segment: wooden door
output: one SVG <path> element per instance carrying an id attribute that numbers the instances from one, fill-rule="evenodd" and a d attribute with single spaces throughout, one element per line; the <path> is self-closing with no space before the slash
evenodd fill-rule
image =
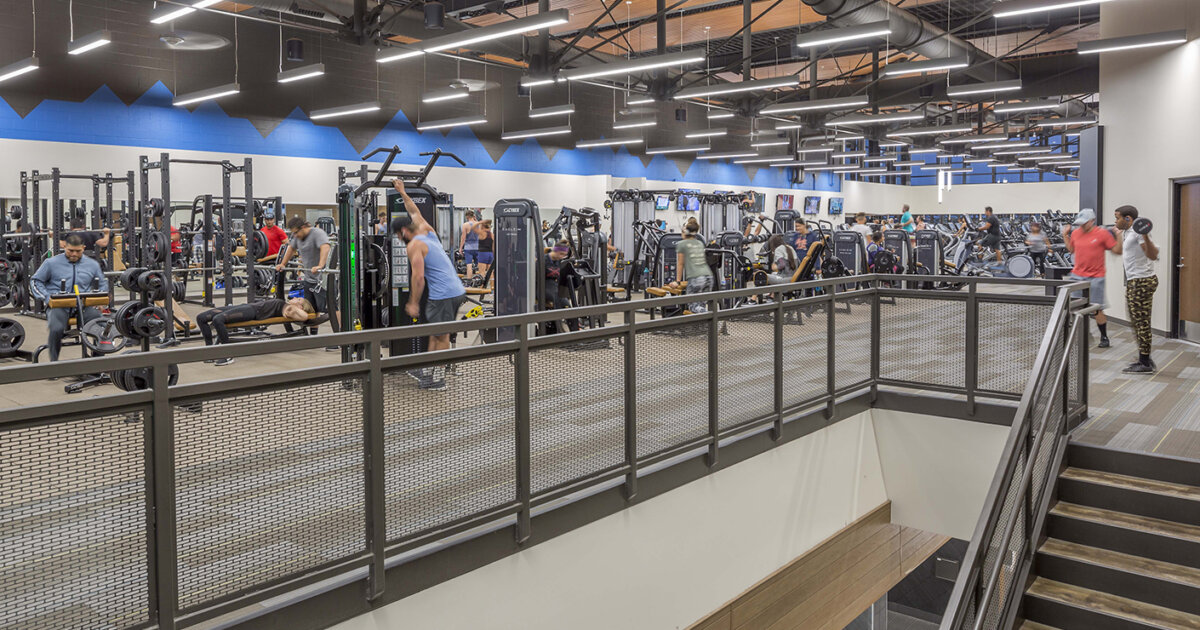
<path id="1" fill-rule="evenodd" d="M 1196 238 L 1200 231 L 1200 184 L 1181 185 L 1180 218 L 1179 258 L 1176 262 L 1179 267 L 1179 319 L 1189 322 L 1200 323 L 1200 239 Z"/>

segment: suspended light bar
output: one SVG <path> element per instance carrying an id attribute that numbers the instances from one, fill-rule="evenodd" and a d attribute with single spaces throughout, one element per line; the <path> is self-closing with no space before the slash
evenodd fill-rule
<path id="1" fill-rule="evenodd" d="M 424 54 L 423 50 L 410 46 L 394 46 L 396 45 L 377 51 L 376 58 L 377 63 L 385 63 L 415 57 Z"/>
<path id="2" fill-rule="evenodd" d="M 800 48 L 810 48 L 857 40 L 889 35 L 892 31 L 888 20 L 882 20 L 853 26 L 829 29 L 816 30 L 801 34 L 796 39 L 796 46 Z"/>
<path id="3" fill-rule="evenodd" d="M 635 117 L 614 122 L 613 129 L 626 129 L 655 126 L 657 124 L 657 120 L 653 117 Z"/>
<path id="4" fill-rule="evenodd" d="M 520 85 L 526 88 L 547 85 L 555 83 L 557 81 L 552 77 L 536 77 L 526 76 L 521 78 Z"/>
<path id="5" fill-rule="evenodd" d="M 862 170 L 862 166 L 858 165 L 839 165 L 841 166 L 836 166 L 831 170 L 836 173 L 846 173 L 857 172 Z"/>
<path id="6" fill-rule="evenodd" d="M 887 133 L 887 137 L 913 136 L 934 135 L 954 133 L 963 133 L 971 131 L 973 127 L 967 123 L 962 125 L 928 126 L 921 126 L 911 127 Z"/>
<path id="7" fill-rule="evenodd" d="M 811 146 L 798 148 L 796 152 L 799 154 L 832 152 L 837 150 L 837 148 L 832 146 Z"/>
<path id="8" fill-rule="evenodd" d="M 935 154 L 939 154 L 943 152 L 942 149 L 936 148 L 914 148 L 910 150 L 910 154 L 914 155 L 921 154 L 927 154 L 931 153 Z"/>
<path id="9" fill-rule="evenodd" d="M 825 126 L 860 125 L 889 124 L 887 123 L 919 120 L 923 120 L 927 117 L 924 111 L 911 111 L 898 113 L 873 115 L 851 115 L 836 119 L 827 121 Z"/>
<path id="10" fill-rule="evenodd" d="M 317 110 L 313 110 L 309 116 L 310 120 L 315 120 L 338 117 L 355 114 L 377 111 L 381 108 L 379 102 L 369 102 Z"/>
<path id="11" fill-rule="evenodd" d="M 317 63 L 296 68 L 278 73 L 277 78 L 278 83 L 288 83 L 324 75 L 325 70 L 324 63 Z"/>
<path id="12" fill-rule="evenodd" d="M 173 105 L 178 106 L 184 106 L 204 101 L 211 100 L 240 93 L 240 86 L 236 83 L 232 83 L 195 92 L 178 95 L 173 101 Z M 0 80 L 4 79 L 3 70 L 0 70 Z"/>
<path id="13" fill-rule="evenodd" d="M 1064 105 L 1060 101 L 1053 99 L 1042 99 L 1040 100 L 1033 100 L 1021 101 L 1010 103 L 998 104 L 993 107 L 994 113 L 1013 113 L 1044 110 L 1056 109 Z"/>
<path id="14" fill-rule="evenodd" d="M 186 7 L 167 6 L 150 19 L 153 24 L 160 24 L 165 23 L 194 12 L 199 9 L 206 8 L 217 4 L 222 0 L 199 0 Z"/>
<path id="15" fill-rule="evenodd" d="M 488 121 L 483 116 L 465 116 L 456 118 L 436 120 L 418 124 L 417 129 L 421 131 L 462 126 L 468 126 L 478 124 L 484 124 Z"/>
<path id="16" fill-rule="evenodd" d="M 822 166 L 829 165 L 823 160 L 793 160 L 789 161 L 779 161 L 771 164 L 772 167 L 796 167 L 807 168 L 817 166 Z"/>
<path id="17" fill-rule="evenodd" d="M 632 99 L 627 101 L 627 105 L 640 105 L 655 103 L 655 99 L 648 97 L 638 97 L 640 98 Z"/>
<path id="18" fill-rule="evenodd" d="M 680 90 L 672 98 L 676 100 L 746 92 L 751 91 L 798 87 L 800 80 L 798 76 L 793 77 L 753 80 L 710 85 Z"/>
<path id="19" fill-rule="evenodd" d="M 1054 150 L 1050 148 L 1038 148 L 1030 147 L 1028 148 L 1023 148 L 999 151 L 995 151 L 992 155 L 998 156 L 1003 155 L 1023 155 L 1030 154 L 1049 153 Z"/>
<path id="20" fill-rule="evenodd" d="M 998 5 L 993 12 L 993 18 L 1000 18 L 1040 12 L 1045 12 L 1097 4 L 1110 0 L 1011 0 Z"/>
<path id="21" fill-rule="evenodd" d="M 790 112 L 825 110 L 852 110 L 861 108 L 869 104 L 869 98 L 863 94 L 862 96 L 855 96 L 823 99 L 777 104 L 766 107 L 761 110 L 760 114 L 770 114 Z"/>
<path id="22" fill-rule="evenodd" d="M 774 129 L 776 132 L 783 131 L 787 131 L 800 129 L 803 127 L 802 123 L 777 123 Z"/>
<path id="23" fill-rule="evenodd" d="M 751 146 L 755 148 L 778 146 L 786 146 L 791 142 L 786 139 L 773 139 L 771 140 L 765 140 L 757 142 L 752 142 Z"/>
<path id="24" fill-rule="evenodd" d="M 897 161 L 893 163 L 893 167 L 902 167 L 921 166 L 927 163 L 920 160 L 909 160 L 907 161 Z"/>
<path id="25" fill-rule="evenodd" d="M 1016 148 L 1023 147 L 1028 147 L 1032 145 L 1027 141 L 1018 140 L 1014 142 L 991 143 L 989 144 L 975 145 L 970 148 L 973 150 L 992 150 Z"/>
<path id="26" fill-rule="evenodd" d="M 877 167 L 875 168 L 862 168 L 854 172 L 854 174 L 860 175 L 883 174 L 888 173 L 889 169 L 885 167 Z"/>
<path id="27" fill-rule="evenodd" d="M 1019 79 L 1001 81 L 955 85 L 947 87 L 947 95 L 951 97 L 964 96 L 982 94 L 991 94 L 1000 92 L 1017 91 L 1022 89 L 1022 81 Z"/>
<path id="28" fill-rule="evenodd" d="M 645 151 L 647 155 L 669 154 L 678 153 L 699 153 L 709 150 L 708 144 L 693 144 L 691 145 L 682 145 L 648 148 Z"/>
<path id="29" fill-rule="evenodd" d="M 75 40 L 69 43 L 68 48 L 68 54 L 73 55 L 77 55 L 85 53 L 110 44 L 112 40 L 111 32 L 107 30 L 101 30 Z"/>
<path id="30" fill-rule="evenodd" d="M 34 71 L 39 68 L 39 59 L 35 56 L 26 59 L 4 67 L 0 69 L 0 82 Z"/>
<path id="31" fill-rule="evenodd" d="M 865 139 L 865 136 L 860 134 L 850 134 L 852 135 L 838 136 L 832 139 L 835 142 L 847 142 Z"/>
<path id="32" fill-rule="evenodd" d="M 1037 127 L 1051 127 L 1083 125 L 1092 124 L 1096 122 L 1096 118 L 1089 116 L 1083 116 L 1079 117 L 1050 118 L 1037 122 Z"/>
<path id="33" fill-rule="evenodd" d="M 700 130 L 688 133 L 684 136 L 689 139 L 711 137 L 719 137 L 724 136 L 728 133 L 726 128 L 714 128 L 712 129 Z"/>
<path id="34" fill-rule="evenodd" d="M 757 152 L 751 151 L 730 151 L 726 152 L 706 153 L 697 157 L 698 159 L 707 160 L 728 159 L 754 157 L 758 156 Z"/>
<path id="35" fill-rule="evenodd" d="M 617 137 L 619 138 L 601 139 L 582 141 L 576 142 L 576 148 L 588 148 L 612 146 L 635 144 L 641 144 L 644 140 L 639 137 Z"/>
<path id="36" fill-rule="evenodd" d="M 1019 161 L 1043 161 L 1052 160 L 1075 159 L 1074 157 L 1066 154 L 1047 154 L 1045 155 L 1032 155 L 1018 158 Z"/>
<path id="37" fill-rule="evenodd" d="M 840 152 L 835 152 L 830 155 L 830 157 L 835 158 L 852 158 L 865 157 L 868 155 L 866 151 L 842 151 Z"/>
<path id="38" fill-rule="evenodd" d="M 569 134 L 573 129 L 568 125 L 559 126 L 504 133 L 500 136 L 502 140 L 516 140 L 539 137 Z"/>
<path id="39" fill-rule="evenodd" d="M 565 8 L 551 11 L 479 28 L 474 28 L 448 35 L 436 37 L 423 41 L 420 46 L 421 50 L 427 53 L 463 47 L 477 43 L 533 31 L 567 23 L 569 19 L 568 12 Z"/>
<path id="40" fill-rule="evenodd" d="M 871 157 L 864 157 L 862 161 L 865 163 L 896 162 L 898 160 L 898 156 L 873 156 Z"/>
<path id="41" fill-rule="evenodd" d="M 732 112 L 723 110 L 714 110 L 710 109 L 707 113 L 707 118 L 710 120 L 725 119 L 729 119 L 734 117 L 736 113 Z"/>
<path id="42" fill-rule="evenodd" d="M 423 103 L 430 103 L 467 98 L 469 95 L 469 91 L 465 89 L 461 89 L 447 88 L 448 89 L 436 90 L 423 94 L 421 99 Z"/>
<path id="43" fill-rule="evenodd" d="M 901 62 L 887 65 L 884 70 L 885 76 L 895 76 L 918 73 L 924 73 L 944 71 L 965 68 L 970 65 L 969 57 L 964 56 L 959 57 L 937 58 L 920 61 Z"/>
<path id="44" fill-rule="evenodd" d="M 806 170 L 813 171 L 832 171 L 842 169 L 846 169 L 847 167 L 843 165 L 830 165 L 826 165 L 818 166 L 806 167 Z"/>
<path id="45" fill-rule="evenodd" d="M 771 163 L 791 161 L 794 160 L 793 156 L 785 155 L 784 156 L 764 157 L 741 159 L 735 160 L 734 163 L 739 164 L 762 163 Z"/>
<path id="46" fill-rule="evenodd" d="M 643 57 L 616 63 L 598 64 L 562 71 L 560 75 L 560 80 L 572 81 L 619 74 L 626 74 L 664 67 L 689 65 L 701 62 L 705 60 L 704 54 L 690 51 Z"/>
<path id="47" fill-rule="evenodd" d="M 966 174 L 973 173 L 975 169 L 967 168 L 959 168 L 957 169 L 950 169 L 943 171 L 950 174 Z"/>
<path id="48" fill-rule="evenodd" d="M 1078 54 L 1095 54 L 1123 50 L 1183 44 L 1187 42 L 1187 30 L 1174 30 L 1163 32 L 1081 42 L 1078 46 Z"/>
<path id="49" fill-rule="evenodd" d="M 992 163 L 987 165 L 988 168 L 998 169 L 1001 168 L 1007 168 L 1015 166 L 1015 165 L 1008 163 Z"/>
<path id="50" fill-rule="evenodd" d="M 973 158 L 965 159 L 963 163 L 975 164 L 977 163 L 984 164 L 996 161 L 996 158 Z"/>
<path id="51" fill-rule="evenodd" d="M 999 133 L 983 134 L 966 135 L 943 139 L 938 142 L 941 144 L 972 144 L 986 142 L 993 142 L 999 140 L 1004 140 L 1008 138 L 1007 134 Z"/>
<path id="52" fill-rule="evenodd" d="M 880 148 L 898 148 L 908 146 L 907 142 L 896 140 L 882 140 L 876 143 Z"/>
<path id="53" fill-rule="evenodd" d="M 575 111 L 575 104 L 564 104 L 555 106 L 535 108 L 530 109 L 528 114 L 529 118 L 539 118 L 566 115 L 572 115 Z"/>

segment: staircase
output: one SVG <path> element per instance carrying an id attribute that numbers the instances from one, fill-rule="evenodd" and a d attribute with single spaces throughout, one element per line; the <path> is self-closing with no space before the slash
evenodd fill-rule
<path id="1" fill-rule="evenodd" d="M 1036 630 L 1115 629 L 1200 630 L 1200 462 L 1072 444 L 1067 447 L 1064 468 L 1058 477 L 1057 500 L 1047 516 L 1046 538 L 1037 551 L 1030 579 L 1022 602 L 1023 628 Z"/>

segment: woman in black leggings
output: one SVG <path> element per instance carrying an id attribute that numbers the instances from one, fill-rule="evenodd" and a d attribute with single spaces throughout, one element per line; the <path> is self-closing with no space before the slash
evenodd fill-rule
<path id="1" fill-rule="evenodd" d="M 196 322 L 204 339 L 206 346 L 214 344 L 213 334 L 215 329 L 217 343 L 224 344 L 230 343 L 227 326 L 231 324 L 281 317 L 297 322 L 308 321 L 310 315 L 316 313 L 311 304 L 303 298 L 294 298 L 287 301 L 280 299 L 268 299 L 253 303 L 224 306 L 204 311 L 197 316 Z M 213 361 L 219 366 L 233 363 L 233 358 L 227 357 Z"/>

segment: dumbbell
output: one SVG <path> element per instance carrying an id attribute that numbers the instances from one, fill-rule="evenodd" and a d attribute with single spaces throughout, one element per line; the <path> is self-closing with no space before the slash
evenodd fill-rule
<path id="1" fill-rule="evenodd" d="M 1150 233 L 1153 228 L 1153 224 L 1150 219 L 1143 217 L 1139 217 L 1132 222 L 1132 229 L 1135 233 L 1143 235 Z"/>

